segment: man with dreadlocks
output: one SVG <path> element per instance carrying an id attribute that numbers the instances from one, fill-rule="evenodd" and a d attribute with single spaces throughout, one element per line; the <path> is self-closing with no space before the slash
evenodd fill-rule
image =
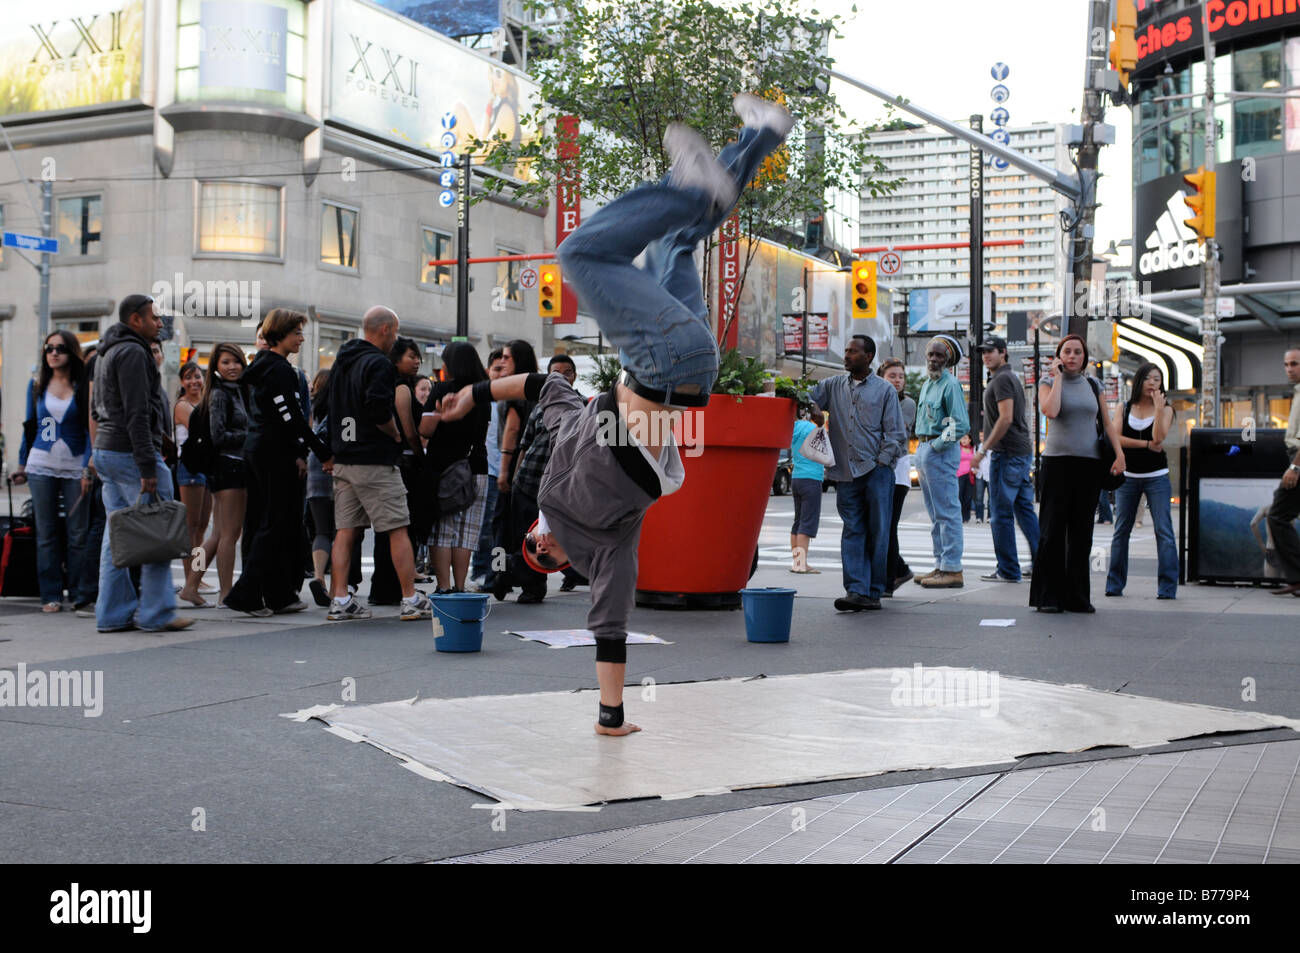
<path id="1" fill-rule="evenodd" d="M 960 440 L 970 429 L 965 396 L 957 379 L 950 371 L 962 358 L 962 348 L 955 338 L 941 333 L 932 339 L 926 351 L 926 361 L 929 378 L 922 387 L 918 401 L 916 432 L 918 439 L 917 468 L 924 501 L 930 519 L 935 569 L 915 580 L 924 588 L 961 588 L 964 584 L 962 569 L 963 533 L 957 475 L 960 458 Z"/>

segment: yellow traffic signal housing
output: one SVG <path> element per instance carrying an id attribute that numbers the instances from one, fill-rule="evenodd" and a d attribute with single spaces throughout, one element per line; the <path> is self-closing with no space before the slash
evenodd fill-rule
<path id="1" fill-rule="evenodd" d="M 561 312 L 562 279 L 560 267 L 555 264 L 541 265 L 539 269 L 538 296 L 538 315 L 544 318 L 555 318 L 560 316 Z"/>
<path id="2" fill-rule="evenodd" d="M 851 268 L 852 290 L 852 318 L 857 319 L 874 319 L 877 315 L 877 263 L 873 261 L 855 261 Z"/>
<path id="3" fill-rule="evenodd" d="M 1129 85 L 1129 73 L 1137 66 L 1137 44 L 1135 36 L 1137 13 L 1134 0 L 1117 0 L 1116 9 L 1116 18 L 1112 25 L 1114 39 L 1110 46 L 1110 62 L 1112 69 L 1118 73 L 1121 87 L 1126 89 Z"/>
<path id="4" fill-rule="evenodd" d="M 1119 325 L 1119 321 L 1112 322 L 1112 332 L 1111 336 L 1112 352 L 1111 363 L 1118 363 L 1120 356 Z"/>
<path id="5" fill-rule="evenodd" d="M 1196 213 L 1195 217 L 1184 220 L 1184 224 L 1197 233 L 1199 245 L 1215 237 L 1216 215 L 1216 172 L 1207 170 L 1201 165 L 1197 171 L 1183 176 L 1184 182 L 1195 190 L 1194 194 L 1184 196 L 1183 202 Z"/>

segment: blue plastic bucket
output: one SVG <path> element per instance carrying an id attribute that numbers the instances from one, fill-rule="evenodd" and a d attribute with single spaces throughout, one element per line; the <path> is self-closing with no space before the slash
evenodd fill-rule
<path id="1" fill-rule="evenodd" d="M 747 588 L 741 590 L 747 640 L 756 643 L 784 643 L 789 641 L 795 593 L 794 588 Z"/>
<path id="2" fill-rule="evenodd" d="M 481 652 L 485 620 L 489 612 L 490 593 L 449 593 L 444 594 L 431 594 L 429 598 L 433 608 L 432 623 L 436 652 Z"/>

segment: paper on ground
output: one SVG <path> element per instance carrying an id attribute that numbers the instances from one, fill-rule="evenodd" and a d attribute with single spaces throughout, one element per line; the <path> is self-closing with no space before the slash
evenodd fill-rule
<path id="1" fill-rule="evenodd" d="M 653 702 L 629 692 L 628 717 L 646 730 L 625 738 L 598 737 L 592 729 L 598 704 L 595 691 L 469 697 L 344 707 L 319 715 L 321 720 L 364 737 L 379 748 L 521 810 L 553 810 L 640 797 L 679 798 L 742 788 L 776 786 L 928 768 L 954 768 L 1007 763 L 1027 754 L 1079 750 L 1105 745 L 1140 747 L 1216 732 L 1300 727 L 1300 721 L 955 669 L 931 668 L 940 680 L 989 675 L 988 705 L 931 704 L 915 669 L 882 669 L 657 685 Z"/>
<path id="2" fill-rule="evenodd" d="M 528 640 L 541 642 L 553 648 L 563 648 L 583 646 L 595 646 L 596 641 L 592 631 L 585 629 L 561 629 L 559 630 L 507 630 L 505 634 L 512 634 Z M 672 644 L 656 636 L 630 632 L 627 639 L 627 644 Z"/>
<path id="3" fill-rule="evenodd" d="M 980 623 L 980 627 L 1013 627 L 1017 621 L 1013 618 L 1011 619 L 983 619 Z"/>

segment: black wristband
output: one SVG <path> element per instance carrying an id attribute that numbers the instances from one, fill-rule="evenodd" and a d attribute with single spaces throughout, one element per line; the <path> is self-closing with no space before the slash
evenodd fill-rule
<path id="1" fill-rule="evenodd" d="M 600 702 L 599 707 L 599 723 L 602 727 L 611 728 L 621 727 L 624 722 L 624 707 L 621 703 L 619 706 L 607 706 Z"/>
<path id="2" fill-rule="evenodd" d="M 492 401 L 491 384 L 491 380 L 486 380 L 475 383 L 472 387 L 471 394 L 475 404 L 479 404 Z"/>

